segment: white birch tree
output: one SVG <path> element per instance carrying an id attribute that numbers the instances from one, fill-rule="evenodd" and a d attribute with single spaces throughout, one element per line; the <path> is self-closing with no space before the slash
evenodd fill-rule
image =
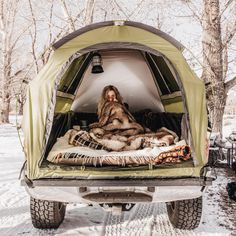
<path id="1" fill-rule="evenodd" d="M 224 9 L 220 10 L 220 4 L 219 0 L 204 0 L 203 3 L 202 25 L 203 31 L 202 43 L 203 51 L 203 68 L 202 77 L 208 86 L 207 87 L 207 93 L 208 107 L 213 127 L 213 131 L 222 133 L 223 116 L 224 112 L 225 105 L 229 90 L 236 85 L 236 74 L 230 78 L 226 82 L 229 65 L 228 56 L 229 46 L 232 42 L 232 40 L 235 36 L 236 32 L 236 15 L 234 15 L 234 18 L 225 24 L 222 21 L 222 15 L 231 4 L 236 4 L 229 0 L 226 4 Z M 232 10 L 236 13 L 234 9 Z"/>

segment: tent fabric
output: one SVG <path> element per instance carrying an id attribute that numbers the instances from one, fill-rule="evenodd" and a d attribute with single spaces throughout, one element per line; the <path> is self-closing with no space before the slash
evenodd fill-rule
<path id="1" fill-rule="evenodd" d="M 111 26 L 116 24 L 115 21 L 105 21 L 107 22 L 103 22 L 91 24 L 73 32 L 60 40 L 53 44 L 53 48 L 56 49 L 57 49 L 64 44 L 74 38 L 90 30 L 94 30 L 93 29 L 102 27 L 107 26 Z M 124 21 L 124 25 L 136 27 L 141 28 L 145 30 L 153 33 L 160 36 L 161 37 L 168 41 L 172 44 L 178 49 L 182 51 L 184 48 L 184 46 L 182 44 L 172 37 L 164 32 L 161 31 L 151 26 L 143 24 L 139 22 L 128 21 Z"/>
<path id="2" fill-rule="evenodd" d="M 93 45 L 79 51 L 82 55 L 89 54 L 86 58 L 91 58 L 91 52 L 98 50 L 100 53 L 104 50 L 108 49 L 112 51 L 119 49 L 128 50 L 132 49 L 134 51 L 138 50 L 145 54 L 145 58 L 147 61 L 146 55 L 151 54 L 159 59 L 164 60 L 167 68 L 170 70 L 169 74 L 172 73 L 170 77 L 174 80 L 171 85 L 168 81 L 168 86 L 172 85 L 172 86 L 176 87 L 172 91 L 173 95 L 176 92 L 173 92 L 180 89 L 177 87 L 183 87 L 180 82 L 177 78 L 177 73 L 171 64 L 165 59 L 163 55 L 156 51 L 143 45 L 135 43 L 119 42 L 111 42 L 107 43 L 104 43 Z M 164 98 L 165 102 L 164 104 L 166 112 L 183 112 L 183 106 L 182 102 L 186 98 L 180 96 L 174 100 L 172 97 L 171 101 L 171 105 L 168 101 L 169 99 Z M 76 83 L 73 82 L 73 86 L 67 89 L 68 83 L 70 84 L 74 71 L 73 66 L 75 62 L 71 64 L 71 73 L 68 80 L 64 81 L 65 76 L 70 70 L 66 71 L 61 80 L 59 86 L 59 90 L 71 92 L 69 91 L 74 91 L 74 86 Z M 68 112 L 72 103 L 72 100 L 65 99 L 60 96 L 57 100 L 58 106 L 56 106 L 56 112 Z M 158 73 L 157 70 L 162 70 L 154 68 L 149 63 L 150 69 L 152 74 Z M 160 82 L 154 75 L 153 77 L 158 86 L 154 86 L 161 91 L 160 86 Z M 97 79 L 97 75 L 93 76 L 88 70 L 89 75 L 90 73 L 91 80 Z M 81 77 L 78 77 L 77 84 L 81 84 L 80 83 Z M 168 72 L 162 75 L 168 77 Z M 113 79 L 111 83 L 118 82 Z M 103 73 L 98 76 L 103 77 Z M 81 70 L 78 74 L 82 75 Z M 180 84 L 176 86 L 176 82 Z M 100 84 L 97 88 L 101 88 Z M 68 61 L 72 61 L 69 58 Z M 87 62 L 83 63 L 87 65 Z M 105 73 L 107 75 L 107 69 Z M 133 70 L 132 73 L 136 73 Z M 68 104 L 65 104 L 67 100 Z M 163 69 L 162 71 L 160 73 L 163 73 Z M 121 85 L 119 84 L 118 88 Z M 164 79 L 168 80 L 168 78 Z M 88 59 L 84 60 L 85 61 Z M 145 62 L 148 63 L 150 62 Z M 163 87 L 164 83 L 162 86 Z"/>
<path id="3" fill-rule="evenodd" d="M 156 51 L 141 44 L 136 43 L 110 42 L 108 43 L 101 43 L 93 45 L 79 51 L 71 56 L 65 64 L 66 72 L 62 70 L 57 77 L 56 84 L 58 84 L 59 88 L 64 87 L 65 83 L 62 83 L 65 76 L 68 72 L 71 65 L 73 69 L 74 60 L 75 61 L 79 59 L 85 55 L 90 54 L 85 58 L 89 58 L 91 52 L 99 50 L 99 51 L 104 50 L 117 50 L 117 48 L 122 49 L 133 49 L 134 51 L 141 50 L 142 52 L 151 53 L 151 54 L 159 57 L 163 57 L 163 55 Z M 54 111 L 54 104 L 56 104 L 55 112 L 64 112 L 64 113 L 69 111 L 73 108 L 72 104 L 73 100 L 66 97 L 57 96 L 57 100 L 56 101 L 55 96 L 53 96 L 54 100 L 51 104 L 49 111 Z M 181 97 L 181 100 L 171 98 L 172 103 L 167 104 L 168 100 L 162 100 L 166 112 L 177 112 L 182 113 L 184 109 L 183 108 L 183 103 L 184 97 Z M 51 131 L 53 115 L 53 112 L 49 112 L 48 116 L 48 120 L 46 123 L 48 124 L 47 129 L 45 133 L 45 147 Z M 177 82 L 178 82 L 176 73 L 170 64 L 168 68 L 173 70 L 172 74 L 175 78 Z M 81 88 L 80 79 L 82 78 L 78 78 L 77 84 L 80 84 L 79 89 Z M 74 69 L 72 71 L 72 75 L 70 73 L 69 79 L 73 75 Z M 147 85 L 145 83 L 144 90 Z M 154 89 L 158 86 L 154 85 Z M 156 99 L 157 104 L 159 99 Z M 99 84 L 97 88 L 101 87 Z M 122 95 L 124 91 L 126 90 L 122 90 Z M 159 103 L 158 107 L 161 108 Z M 107 75 L 107 69 L 105 73 Z M 84 81 L 84 77 L 83 79 L 82 83 Z M 178 85 L 181 87 L 183 85 Z M 121 85 L 119 84 L 118 88 Z M 147 104 L 150 105 L 150 102 Z M 71 88 L 68 89 L 71 90 Z M 155 76 L 154 79 L 155 81 Z M 58 90 L 57 93 L 58 95 Z M 80 98 L 81 99 L 82 95 Z"/>
<path id="4" fill-rule="evenodd" d="M 101 44 L 105 45 L 112 42 L 143 45 L 144 48 L 152 50 L 163 55 L 171 64 L 178 74 L 179 81 L 182 85 L 182 91 L 185 96 L 186 104 L 186 112 L 189 116 L 191 134 L 197 160 L 197 167 L 185 168 L 180 172 L 178 167 L 171 169 L 154 173 L 158 176 L 162 175 L 167 176 L 185 176 L 200 175 L 200 170 L 206 162 L 206 158 L 205 147 L 206 143 L 207 117 L 205 95 L 205 90 L 203 82 L 196 77 L 185 60 L 180 50 L 173 44 L 155 33 L 139 28 L 137 23 L 136 27 L 126 25 L 122 26 L 104 26 L 86 31 L 64 43 L 59 48 L 55 50 L 48 62 L 33 81 L 29 85 L 27 93 L 27 100 L 24 107 L 23 127 L 25 142 L 25 146 L 27 153 L 27 176 L 31 179 L 35 179 L 43 177 L 70 176 L 78 176 L 79 172 L 72 170 L 66 170 L 58 167 L 56 172 L 51 169 L 39 168 L 44 152 L 45 144 L 48 140 L 45 140 L 45 133 L 50 132 L 52 120 L 50 120 L 54 113 L 56 96 L 56 91 L 60 81 L 61 76 L 75 58 L 77 58 L 81 55 L 81 51 L 89 47 Z M 117 176 L 123 173 L 115 172 Z M 114 171 L 108 174 L 114 175 Z"/>
<path id="5" fill-rule="evenodd" d="M 96 111 L 98 100 L 99 99 L 103 89 L 106 85 L 111 84 L 117 87 L 121 94 L 124 100 L 129 106 L 129 110 L 133 112 L 148 108 L 154 111 L 159 112 L 164 111 L 157 88 L 150 70 L 141 53 L 137 51 L 120 51 L 110 51 L 100 52 L 103 62 L 103 68 L 106 73 L 96 74 L 91 73 L 92 66 L 90 65 L 83 77 L 83 79 L 76 93 L 77 96 L 72 105 L 71 110 L 79 112 L 92 112 Z M 139 96 L 140 100 L 137 104 L 137 91 L 139 91 Z M 148 105 L 148 107 L 144 107 Z"/>

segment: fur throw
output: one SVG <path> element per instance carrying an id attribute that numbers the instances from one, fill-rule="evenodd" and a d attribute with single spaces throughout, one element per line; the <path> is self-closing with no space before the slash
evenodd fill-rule
<path id="1" fill-rule="evenodd" d="M 163 127 L 156 132 L 157 133 L 152 133 L 140 134 L 129 137 L 123 135 L 117 134 L 104 134 L 104 131 L 100 128 L 95 128 L 90 130 L 90 132 L 82 131 L 73 131 L 70 136 L 69 140 L 69 144 L 76 146 L 87 146 L 96 149 L 103 149 L 109 151 L 125 151 L 142 149 L 148 147 L 152 148 L 153 147 L 168 146 L 177 142 L 178 138 L 176 134 L 172 131 L 171 131 L 164 127 Z"/>

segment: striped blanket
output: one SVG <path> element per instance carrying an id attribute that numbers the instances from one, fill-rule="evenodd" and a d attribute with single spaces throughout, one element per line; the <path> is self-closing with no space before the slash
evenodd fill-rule
<path id="1" fill-rule="evenodd" d="M 79 131 L 75 130 L 71 130 L 69 136 L 68 143 L 74 146 L 79 146 L 84 147 L 84 146 L 88 147 L 92 149 L 99 150 L 104 150 L 111 151 L 110 149 L 105 146 L 104 146 L 97 142 L 91 137 L 87 131 L 82 131 L 84 130 Z"/>
<path id="2" fill-rule="evenodd" d="M 183 161 L 187 160 L 191 158 L 191 151 L 189 146 L 187 146 L 184 140 L 178 142 L 173 145 L 169 146 L 152 146 L 147 147 L 137 150 L 115 151 L 111 151 L 110 149 L 94 140 L 87 131 L 79 131 L 71 130 L 66 133 L 64 137 L 59 138 L 57 142 L 52 149 L 48 156 L 47 160 L 54 163 L 59 164 L 73 165 L 96 166 L 111 165 L 115 166 L 140 165 L 157 165 L 165 163 L 179 163 Z"/>

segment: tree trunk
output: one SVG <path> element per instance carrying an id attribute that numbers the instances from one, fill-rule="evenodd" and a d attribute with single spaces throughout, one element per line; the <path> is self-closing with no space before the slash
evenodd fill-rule
<path id="1" fill-rule="evenodd" d="M 224 82 L 220 85 L 211 87 L 211 93 L 208 93 L 209 97 L 208 104 L 210 115 L 212 127 L 212 131 L 222 133 L 222 128 L 223 120 L 224 110 L 226 103 L 227 96 L 225 92 L 224 86 Z M 212 92 L 215 95 L 211 95 Z"/>
<path id="2" fill-rule="evenodd" d="M 22 102 L 17 103 L 19 104 L 18 115 L 23 115 L 23 111 L 24 103 Z"/>
<path id="3" fill-rule="evenodd" d="M 219 4 L 219 0 L 204 0 L 203 19 L 202 17 L 203 35 L 202 43 L 203 49 L 203 70 L 202 77 L 205 82 L 210 84 L 206 87 L 207 99 L 207 103 L 212 124 L 213 132 L 218 132 L 222 133 L 222 124 L 223 120 L 224 108 L 226 103 L 227 95 L 225 89 L 224 83 L 223 68 L 223 59 L 222 61 L 223 48 L 221 36 L 220 13 Z"/>
<path id="4" fill-rule="evenodd" d="M 2 54 L 3 67 L 2 72 L 1 84 L 0 88 L 1 96 L 0 115 L 0 122 L 3 123 L 9 123 L 10 102 L 10 91 L 11 81 L 10 77 L 11 63 L 11 52 L 7 52 L 6 48 L 4 46 L 4 50 L 5 49 Z"/>
<path id="5" fill-rule="evenodd" d="M 0 116 L 1 123 L 9 123 L 10 104 L 11 96 L 11 89 L 10 91 L 11 83 L 11 79 L 10 75 L 11 71 L 11 53 L 12 53 L 9 49 L 8 51 L 4 48 L 2 60 L 3 62 L 3 66 L 2 81 L 0 88 L 2 101 L 1 102 L 1 107 L 0 105 L 1 113 L 1 118 Z"/>
<path id="6" fill-rule="evenodd" d="M 0 123 L 9 123 L 9 119 L 10 105 L 10 101 L 9 97 L 10 97 L 8 93 L 7 94 L 3 93 L 2 92 L 3 97 L 2 98 L 2 104 L 0 118 Z"/>
<path id="7" fill-rule="evenodd" d="M 1 110 L 1 122 L 0 123 L 9 123 L 9 115 L 10 107 L 10 103 L 6 103 L 5 106 L 6 107 Z"/>
<path id="8" fill-rule="evenodd" d="M 0 122 L 3 123 L 9 123 L 10 104 L 10 93 L 9 88 L 10 82 L 8 77 L 6 78 L 2 78 L 2 85 L 0 89 L 1 89 L 1 98 L 0 115 Z"/>

